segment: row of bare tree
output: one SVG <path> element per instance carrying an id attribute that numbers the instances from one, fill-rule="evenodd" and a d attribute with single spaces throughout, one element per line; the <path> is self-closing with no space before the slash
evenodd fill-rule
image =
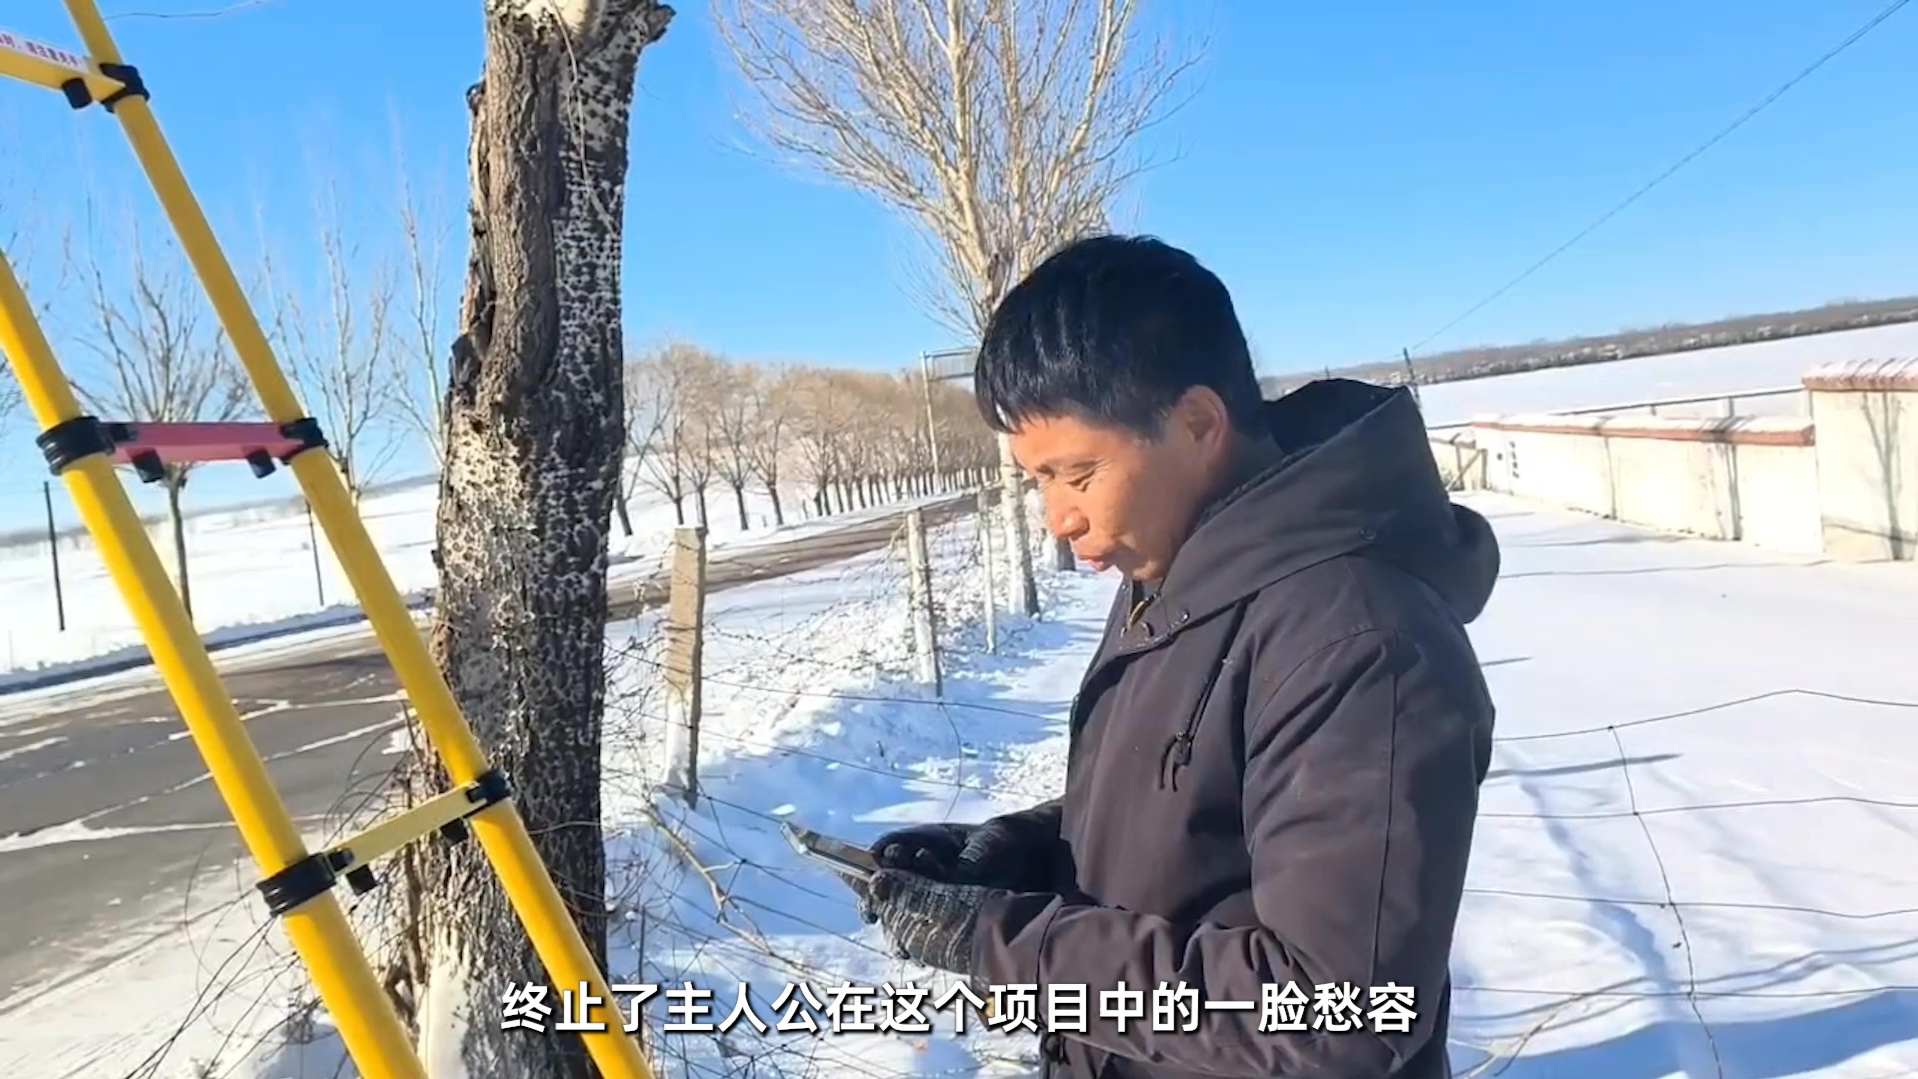
<path id="1" fill-rule="evenodd" d="M 628 362 L 625 373 L 627 428 L 622 495 L 644 486 L 673 503 L 679 524 L 693 522 L 708 523 L 707 488 L 715 484 L 731 492 L 739 529 L 748 528 L 747 491 L 765 492 L 776 524 L 786 523 L 782 486 L 804 485 L 812 514 L 821 515 L 987 482 L 996 457 L 993 439 L 965 390 L 920 376 L 803 365 L 780 366 L 733 362 L 691 343 L 674 340 Z M 632 534 L 624 496 L 615 504 L 623 531 Z"/>
<path id="2" fill-rule="evenodd" d="M 437 459 L 440 440 L 433 355 L 442 352 L 436 305 L 438 266 L 410 201 L 399 220 L 404 258 L 382 244 L 370 252 L 352 238 L 334 192 L 311 243 L 296 260 L 268 254 L 246 269 L 256 307 L 278 355 L 325 431 L 331 452 L 356 499 L 410 437 L 423 437 Z M 117 235 L 103 236 L 97 207 L 88 200 L 84 221 L 43 229 L 36 238 L 59 255 L 22 268 L 29 294 L 84 409 L 104 419 L 158 423 L 245 421 L 262 417 L 257 399 L 189 264 L 171 234 L 157 240 L 131 217 Z M 164 492 L 176 579 L 189 613 L 192 599 L 182 501 L 195 463 L 167 461 L 159 485 Z M 7 419 L 20 405 L 19 383 L 9 368 L 0 380 L 0 419 Z M 21 248 L 21 215 L 15 214 L 9 236 Z"/>
<path id="3" fill-rule="evenodd" d="M 642 490 L 672 501 L 679 523 L 708 522 L 708 489 L 730 490 L 740 530 L 748 528 L 748 492 L 767 495 L 775 525 L 788 519 L 787 492 L 804 489 L 808 515 L 818 516 L 990 480 L 996 449 L 966 390 L 913 373 L 735 362 L 693 343 L 672 340 L 626 363 L 627 434 L 616 515 L 624 534 L 632 535 L 629 501 Z M 309 255 L 297 265 L 268 249 L 249 274 L 268 335 L 329 439 L 329 450 L 355 497 L 380 479 L 409 440 L 443 463 L 446 378 L 439 313 L 444 229 L 408 195 L 385 243 L 352 238 L 335 187 L 328 187 Z M 57 274 L 40 279 L 40 290 L 65 298 L 44 308 L 51 330 L 72 348 L 68 370 L 87 408 L 105 418 L 157 422 L 227 422 L 257 417 L 257 403 L 220 325 L 212 318 L 194 277 L 170 236 L 155 244 L 136 223 L 112 265 L 66 229 Z M 177 581 L 191 611 L 183 494 L 195 465 L 171 462 L 162 479 Z M 11 377 L 0 410 L 11 411 L 19 401 Z"/>

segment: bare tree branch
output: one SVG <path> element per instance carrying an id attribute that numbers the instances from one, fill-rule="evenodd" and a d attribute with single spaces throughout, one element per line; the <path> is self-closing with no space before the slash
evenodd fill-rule
<path id="1" fill-rule="evenodd" d="M 330 183 L 316 206 L 318 262 L 324 274 L 312 311 L 298 289 L 285 287 L 270 256 L 265 261 L 273 338 L 327 434 L 330 452 L 355 500 L 398 449 L 385 422 L 399 406 L 399 397 L 391 391 L 394 368 L 399 366 L 392 317 L 397 286 L 394 268 L 376 251 L 361 278 L 361 253 L 357 243 L 349 246 L 336 183 Z"/>
<path id="2" fill-rule="evenodd" d="M 878 198 L 917 226 L 931 241 L 948 290 L 931 301 L 933 313 L 976 334 L 1004 290 L 1057 246 L 1107 225 L 1109 203 L 1148 163 L 1132 154 L 1139 136 L 1174 110 L 1173 94 L 1200 54 L 1174 59 L 1163 42 L 1134 49 L 1137 0 L 712 0 L 720 33 L 759 105 L 745 117 L 750 129 L 793 164 Z"/>
<path id="3" fill-rule="evenodd" d="M 791 164 L 877 198 L 926 236 L 947 288 L 922 294 L 932 315 L 976 342 L 1001 296 L 1049 253 L 1077 237 L 1107 230 L 1111 202 L 1147 164 L 1135 151 L 1140 136 L 1174 110 L 1172 95 L 1200 54 L 1174 60 L 1162 42 L 1140 50 L 1133 43 L 1139 0 L 711 0 L 719 33 L 759 106 L 746 112 L 746 125 Z M 1024 483 L 1001 438 L 999 478 L 1014 588 L 1026 615 L 1038 612 L 1038 595 L 1030 567 Z M 838 451 L 871 454 L 855 443 Z"/>
<path id="4" fill-rule="evenodd" d="M 715 355 L 689 342 L 674 340 L 644 355 L 631 369 L 645 417 L 637 426 L 629 421 L 628 444 L 642 433 L 649 441 L 640 462 L 646 484 L 674 503 L 678 523 L 687 524 L 684 501 L 690 494 L 695 502 L 695 523 L 706 524 L 705 486 L 714 475 L 714 410 L 721 393 L 722 364 Z"/>
<path id="5" fill-rule="evenodd" d="M 130 11 L 104 15 L 104 19 L 109 22 L 132 19 L 162 20 L 204 20 L 222 18 L 271 4 L 276 0 L 238 0 L 222 8 L 175 12 Z"/>
<path id="6" fill-rule="evenodd" d="M 97 376 L 76 378 L 75 391 L 88 408 L 110 419 L 163 423 L 232 421 L 248 410 L 252 401 L 247 382 L 222 330 L 209 322 L 198 283 L 170 242 L 156 260 L 147 254 L 137 222 L 132 222 L 110 258 L 95 257 L 90 250 L 78 257 L 78 271 L 87 283 L 91 325 L 82 342 L 103 362 Z M 166 493 L 175 555 L 176 582 L 189 615 L 192 608 L 181 494 L 195 465 L 189 462 L 164 462 L 162 485 Z M 110 284 L 101 266 L 124 262 L 127 279 Z"/>
<path id="7" fill-rule="evenodd" d="M 6 258 L 34 306 L 36 318 L 43 319 L 50 308 L 52 289 L 43 297 L 35 297 L 29 225 L 38 202 L 37 193 L 29 188 L 29 169 L 9 169 L 0 174 L 0 255 Z M 23 393 L 12 364 L 0 362 L 0 421 L 7 420 L 23 402 Z M 0 144 L 19 144 L 17 134 L 10 132 L 0 132 Z"/>
<path id="8" fill-rule="evenodd" d="M 754 474 L 751 451 L 756 432 L 757 417 L 754 411 L 762 376 L 758 368 L 749 364 L 723 364 L 716 370 L 709 414 L 711 436 L 709 440 L 713 469 L 733 494 L 739 530 L 743 532 L 749 529 L 744 489 Z"/>
<path id="9" fill-rule="evenodd" d="M 746 459 L 753 475 L 764 486 L 772 504 L 775 528 L 785 525 L 785 511 L 780 489 L 782 462 L 790 446 L 790 437 L 797 408 L 798 381 L 794 371 L 785 368 L 776 374 L 765 373 L 750 386 L 752 427 L 745 446 Z"/>
<path id="10" fill-rule="evenodd" d="M 405 338 L 394 346 L 394 401 L 432 453 L 436 468 L 444 464 L 446 387 L 443 371 L 450 349 L 441 345 L 441 308 L 439 288 L 444 278 L 444 259 L 451 223 L 438 199 L 426 202 L 416 197 L 410 172 L 404 163 L 403 148 L 399 153 L 400 222 L 405 245 L 408 293 L 403 328 L 396 328 Z"/>

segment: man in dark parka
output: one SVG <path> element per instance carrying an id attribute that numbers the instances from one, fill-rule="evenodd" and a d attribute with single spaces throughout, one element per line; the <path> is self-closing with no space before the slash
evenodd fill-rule
<path id="1" fill-rule="evenodd" d="M 1227 289 L 1189 254 L 1148 238 L 1095 237 L 1060 250 L 1005 296 L 983 337 L 974 380 L 982 410 L 1041 489 L 1049 528 L 1095 568 L 1124 572 L 1103 639 L 1070 711 L 1068 773 L 1062 798 L 977 825 L 929 824 L 887 833 L 872 847 L 886 868 L 862 894 L 862 910 L 902 957 L 967 976 L 975 986 L 1036 985 L 1041 1030 L 1054 988 L 1085 987 L 1085 1029 L 1050 1030 L 1040 1041 L 1047 1074 L 1085 1079 L 1241 1077 L 1446 1079 L 1452 941 L 1495 713 L 1465 626 L 1484 609 L 1498 572 L 1498 545 L 1484 518 L 1449 501 L 1411 392 L 1328 378 L 1266 403 Z M 1203 1004 L 1171 1029 L 1151 1021 L 1152 992 L 1184 983 Z M 1146 1016 L 1123 1024 L 1101 1017 L 1101 994 L 1121 986 L 1145 993 Z M 1280 1010 L 1272 995 L 1289 982 L 1305 1007 Z"/>

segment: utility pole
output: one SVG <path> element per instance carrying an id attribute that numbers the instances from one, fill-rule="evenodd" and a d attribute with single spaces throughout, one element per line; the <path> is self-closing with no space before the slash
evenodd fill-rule
<path id="1" fill-rule="evenodd" d="M 921 351 L 920 358 L 930 460 L 934 487 L 937 492 L 941 473 L 933 399 L 931 389 L 933 378 L 929 353 Z"/>
<path id="2" fill-rule="evenodd" d="M 1009 574 L 1006 582 L 1008 606 L 1028 618 L 1039 614 L 1038 592 L 1033 570 L 1033 554 L 1025 509 L 1024 487 L 1019 469 L 1011 453 L 1009 438 L 1002 433 L 995 438 L 999 460 L 997 483 L 1001 490 L 1001 504 Z M 944 359 L 969 355 L 972 350 L 954 350 L 946 353 L 921 354 L 922 367 L 929 372 L 933 356 Z M 930 393 L 928 378 L 928 403 Z"/>

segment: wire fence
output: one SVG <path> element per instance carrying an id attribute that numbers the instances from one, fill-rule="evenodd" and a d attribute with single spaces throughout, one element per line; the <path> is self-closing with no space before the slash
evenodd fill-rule
<path id="1" fill-rule="evenodd" d="M 204 980 L 174 1034 L 158 1043 L 128 1079 L 162 1079 L 180 1065 L 179 1042 L 189 1030 L 203 1047 L 210 1033 L 220 1052 L 218 1063 L 193 1058 L 188 1064 L 194 1076 L 230 1075 L 240 1060 L 269 1042 L 291 1045 L 323 1036 L 300 966 L 254 909 L 258 901 L 235 872 L 235 895 L 209 903 L 202 892 L 179 917 L 180 938 L 209 934 L 252 918 L 254 926 L 222 954 L 206 956 Z M 903 527 L 886 534 L 877 548 L 806 570 L 783 586 L 762 590 L 746 627 L 723 617 L 726 587 L 716 593 L 718 616 L 707 628 L 719 655 L 756 649 L 786 669 L 831 685 L 858 676 L 881 679 L 909 668 L 904 617 L 876 620 L 894 633 L 851 637 L 838 651 L 823 652 L 807 642 L 840 619 L 855 614 L 872 624 L 871 607 L 903 604 L 907 583 Z M 662 724 L 627 700 L 609 702 L 603 782 L 612 804 L 624 794 L 651 800 L 658 778 L 644 767 Z M 979 570 L 975 521 L 963 519 L 930 532 L 931 557 L 938 569 L 938 606 L 942 647 L 958 648 L 968 637 L 966 598 L 976 600 L 979 588 L 954 579 Z M 404 805 L 386 769 L 364 767 L 384 739 L 369 741 L 327 814 L 315 840 L 333 844 Z M 391 955 L 398 943 L 388 886 L 347 903 L 369 955 Z M 715 553 L 737 584 L 790 569 L 786 557 L 773 549 Z M 630 659 L 657 676 L 659 632 L 654 624 L 608 653 L 609 668 Z M 743 664 L 714 666 L 710 685 L 723 692 L 729 682 L 755 697 L 764 695 L 763 668 Z M 730 932 L 708 927 L 693 933 L 689 964 L 744 946 Z M 821 1051 L 775 1046 L 764 1049 L 783 1075 L 818 1063 Z M 224 1020 L 236 998 L 284 1017 L 268 1031 L 249 1019 Z M 672 928 L 682 920 L 664 907 L 647 915 L 656 927 Z M 644 910 L 637 897 L 612 891 L 613 902 Z M 656 621 L 657 609 L 637 613 L 633 625 Z M 812 963 L 802 973 L 823 980 L 829 970 Z M 713 1068 L 696 1059 L 686 1062 L 688 1075 Z M 795 700 L 821 696 L 797 686 L 788 695 Z M 846 1073 L 849 1060 L 834 1060 L 828 1072 Z M 659 877 L 642 864 L 633 880 Z M 649 960 L 649 977 L 661 974 L 658 960 Z M 670 846 L 650 849 L 652 859 Z M 638 700 L 651 690 L 641 684 Z"/>
<path id="2" fill-rule="evenodd" d="M 785 789 L 752 783 L 757 762 L 790 762 L 897 783 L 900 788 L 1029 804 L 1056 796 L 1059 790 L 1002 781 L 991 773 L 945 774 L 885 744 L 885 716 L 901 716 L 956 760 L 967 756 L 969 722 L 1000 718 L 1047 730 L 1060 722 L 1059 708 L 936 694 L 914 676 L 904 530 L 876 549 L 802 572 L 735 604 L 715 591 L 703 629 L 706 641 L 703 787 L 698 812 L 679 810 L 661 796 L 659 747 L 672 723 L 660 690 L 669 666 L 657 612 L 641 612 L 611 638 L 602 776 L 610 841 L 606 903 L 614 915 L 614 977 L 654 986 L 801 983 L 820 988 L 862 983 L 891 958 L 845 916 L 851 899 L 837 883 L 789 857 L 777 830 L 791 816 Z M 1522 1033 L 1492 1044 L 1455 1043 L 1483 1054 L 1462 1076 L 1496 1075 L 1512 1066 L 1540 1035 L 1611 1008 L 1664 999 L 1682 1000 L 1706 1038 L 1719 1076 L 1726 1067 L 1702 1003 L 1711 999 L 1816 1000 L 1918 990 L 1918 985 L 1876 983 L 1854 988 L 1791 989 L 1817 958 L 1725 975 L 1697 969 L 1688 913 L 1714 911 L 1762 911 L 1810 919 L 1860 923 L 1918 914 L 1918 907 L 1861 910 L 1680 894 L 1650 818 L 1844 802 L 1894 810 L 1918 809 L 1918 800 L 1856 793 L 1648 805 L 1642 799 L 1628 734 L 1782 698 L 1828 699 L 1901 714 L 1918 708 L 1918 702 L 1785 686 L 1699 706 L 1572 729 L 1496 736 L 1496 747 L 1590 739 L 1626 786 L 1624 808 L 1572 811 L 1483 809 L 1481 820 L 1559 822 L 1636 821 L 1660 887 L 1651 894 L 1605 894 L 1540 888 L 1467 886 L 1468 897 L 1664 911 L 1685 962 L 1676 987 L 1648 974 L 1572 988 L 1458 981 L 1453 994 L 1539 1001 L 1489 1018 L 1524 1024 Z M 759 1031 L 743 1023 L 705 1037 L 663 1036 L 651 1014 L 645 1042 L 661 1063 L 683 1075 L 923 1075 L 923 1063 L 891 1062 L 846 1040 Z M 963 516 L 928 531 L 939 649 L 958 671 L 984 656 L 980 617 L 986 585 L 978 521 Z M 275 1000 L 294 966 L 284 955 L 261 967 L 266 925 L 233 954 L 212 961 L 202 998 L 245 992 L 287 1015 L 274 1029 L 246 1037 L 294 1041 L 317 1036 L 311 996 Z M 335 841 L 393 805 L 380 773 L 359 774 L 341 793 L 326 829 Z M 396 945 L 381 891 L 353 902 L 373 955 Z M 1017 1043 L 976 1036 L 967 1043 L 973 1056 L 1011 1067 L 1033 1066 L 1037 1059 Z M 781 572 L 785 555 L 769 551 L 740 554 L 758 575 Z M 1036 623 L 1010 618 L 1003 650 L 1013 654 Z M 167 1045 L 131 1078 L 159 1079 Z M 1055 576 L 1040 581 L 1048 605 L 1056 601 Z M 1035 529 L 1034 560 L 1043 567 L 1043 530 Z M 714 989 L 714 1016 L 725 1013 L 724 992 Z M 208 1010 L 196 1000 L 185 1027 Z M 220 909 L 257 902 L 245 893 Z M 761 994 L 758 1015 L 773 1019 Z"/>
<path id="3" fill-rule="evenodd" d="M 307 630 L 358 622 L 358 599 L 323 530 L 291 481 L 276 474 L 260 484 L 274 489 L 255 502 L 205 510 L 188 483 L 178 537 L 157 490 L 126 480 L 146 523 L 146 537 L 175 587 L 185 575 L 190 612 L 210 646 L 223 647 Z M 0 483 L 0 589 L 9 599 L 8 617 L 0 621 L 0 685 L 32 683 L 113 668 L 145 657 L 144 640 L 62 482 Z M 402 597 L 417 611 L 426 608 L 439 582 L 439 569 L 434 557 L 437 487 L 420 479 L 368 490 L 358 511 Z M 730 489 L 715 489 L 708 497 L 709 533 L 717 549 L 762 544 L 787 536 L 860 525 L 897 510 L 896 504 L 869 506 L 818 516 L 801 488 L 782 489 L 783 507 L 777 514 L 763 492 L 736 501 Z M 642 491 L 629 499 L 631 536 L 615 526 L 610 546 L 611 575 L 630 583 L 660 570 L 659 554 L 683 517 L 696 514 L 696 501 L 688 495 L 677 508 Z"/>

